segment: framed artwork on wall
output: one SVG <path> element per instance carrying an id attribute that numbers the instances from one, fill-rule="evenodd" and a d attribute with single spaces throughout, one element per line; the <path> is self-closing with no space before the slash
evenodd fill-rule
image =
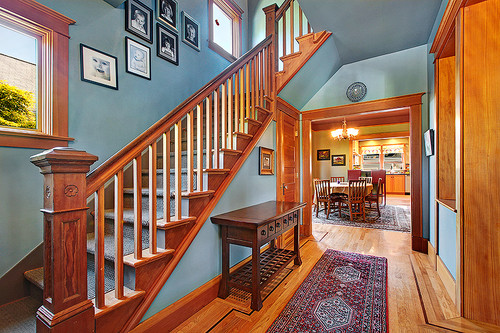
<path id="1" fill-rule="evenodd" d="M 323 150 L 317 150 L 317 160 L 330 160 L 330 149 L 325 149 Z"/>
<path id="2" fill-rule="evenodd" d="M 157 23 L 157 56 L 170 62 L 178 66 L 179 61 L 178 48 L 178 35 L 174 33 L 161 24 Z"/>
<path id="3" fill-rule="evenodd" d="M 136 0 L 127 0 L 125 7 L 125 30 L 149 42 L 152 43 L 153 39 L 153 11 L 142 3 Z"/>
<path id="4" fill-rule="evenodd" d="M 424 140 L 425 150 L 426 156 L 430 156 L 434 155 L 434 130 L 432 129 L 430 129 L 425 132 L 424 133 Z"/>
<path id="5" fill-rule="evenodd" d="M 151 80 L 151 50 L 150 48 L 127 37 L 126 38 L 126 72 Z"/>
<path id="6" fill-rule="evenodd" d="M 346 158 L 345 160 L 346 155 L 344 154 L 340 155 L 332 155 L 331 158 L 331 165 L 334 166 L 345 166 L 346 164 Z"/>
<path id="7" fill-rule="evenodd" d="M 182 41 L 196 50 L 200 52 L 200 27 L 199 23 L 186 13 L 183 10 L 182 15 Z"/>
<path id="8" fill-rule="evenodd" d="M 156 0 L 156 7 L 157 19 L 162 22 L 168 25 L 172 29 L 177 32 L 178 28 L 178 4 L 176 0 Z"/>
<path id="9" fill-rule="evenodd" d="M 268 148 L 260 147 L 259 148 L 259 175 L 274 175 L 274 150 Z"/>
<path id="10" fill-rule="evenodd" d="M 113 56 L 97 50 L 83 44 L 80 44 L 80 50 L 81 80 L 98 85 L 113 89 L 118 90 L 117 58 Z"/>

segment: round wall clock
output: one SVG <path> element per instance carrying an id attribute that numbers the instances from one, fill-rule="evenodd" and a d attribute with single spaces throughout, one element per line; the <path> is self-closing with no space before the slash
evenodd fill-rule
<path id="1" fill-rule="evenodd" d="M 349 100 L 353 102 L 357 102 L 362 100 L 366 95 L 367 91 L 366 85 L 364 83 L 360 82 L 354 82 L 347 88 L 346 95 Z"/>

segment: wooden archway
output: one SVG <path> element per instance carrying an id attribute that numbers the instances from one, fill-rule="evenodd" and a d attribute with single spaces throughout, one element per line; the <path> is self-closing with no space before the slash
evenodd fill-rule
<path id="1" fill-rule="evenodd" d="M 303 223 L 301 231 L 303 235 L 308 236 L 312 235 L 312 197 L 313 193 L 312 182 L 312 161 L 311 140 L 312 134 L 311 123 L 315 121 L 344 116 L 358 114 L 365 114 L 387 110 L 404 109 L 409 110 L 410 128 L 411 178 L 411 212 L 412 226 L 411 230 L 412 240 L 412 249 L 416 251 L 427 253 L 427 240 L 423 238 L 422 209 L 422 119 L 421 110 L 423 93 L 413 94 L 377 100 L 319 109 L 302 112 L 302 135 L 303 139 L 302 143 L 303 157 L 303 181 L 302 185 L 303 199 L 308 204 L 304 209 Z"/>

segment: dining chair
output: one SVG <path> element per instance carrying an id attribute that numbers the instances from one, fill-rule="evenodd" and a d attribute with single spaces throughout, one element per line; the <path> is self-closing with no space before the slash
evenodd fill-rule
<path id="1" fill-rule="evenodd" d="M 312 194 L 313 192 L 312 199 L 312 208 L 313 210 L 317 207 L 316 196 L 315 182 L 320 179 L 318 178 L 313 178 L 313 189 Z"/>
<path id="2" fill-rule="evenodd" d="M 330 181 L 333 182 L 344 182 L 344 179 L 346 178 L 342 177 L 330 177 Z"/>
<path id="3" fill-rule="evenodd" d="M 324 208 L 328 214 L 328 212 L 330 203 L 330 181 L 328 180 L 315 180 L 314 183 L 316 195 L 316 217 L 318 217 L 319 209 L 320 211 L 320 205 L 323 204 Z"/>
<path id="4" fill-rule="evenodd" d="M 376 188 L 373 189 L 371 193 L 368 194 L 365 198 L 366 202 L 369 203 L 369 207 L 371 210 L 372 204 L 372 203 L 376 202 L 376 208 L 378 213 L 378 217 L 380 217 L 381 216 L 379 202 L 380 204 L 380 199 L 382 183 L 382 178 L 379 178 L 376 185 Z"/>
<path id="5" fill-rule="evenodd" d="M 374 178 L 367 176 L 363 176 L 358 178 L 361 180 L 363 179 L 366 180 L 366 183 L 371 184 L 372 184 L 372 179 Z"/>
<path id="6" fill-rule="evenodd" d="M 386 189 L 386 170 L 382 169 L 378 170 L 372 170 L 371 173 L 372 178 L 376 180 L 380 178 L 382 179 L 381 183 L 381 187 L 380 194 L 383 199 L 384 205 L 385 207 L 386 203 L 386 194 L 387 196 Z"/>
<path id="7" fill-rule="evenodd" d="M 362 220 L 365 221 L 365 206 L 366 186 L 366 182 L 365 178 L 360 180 L 350 180 L 348 187 L 348 194 L 347 198 L 341 198 L 341 206 L 345 205 L 349 207 L 350 219 L 352 221 L 354 215 L 362 215 Z"/>

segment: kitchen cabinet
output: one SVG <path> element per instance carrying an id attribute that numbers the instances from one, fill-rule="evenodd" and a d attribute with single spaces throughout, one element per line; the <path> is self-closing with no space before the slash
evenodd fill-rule
<path id="1" fill-rule="evenodd" d="M 405 194 L 405 175 L 401 174 L 402 175 L 394 175 L 388 174 L 386 177 L 386 182 L 387 194 Z"/>

